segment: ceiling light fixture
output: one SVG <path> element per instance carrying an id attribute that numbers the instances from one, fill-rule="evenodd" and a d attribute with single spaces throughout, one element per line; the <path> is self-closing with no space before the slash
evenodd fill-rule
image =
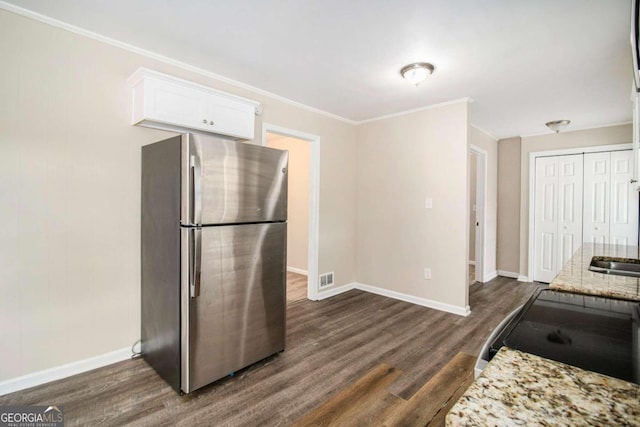
<path id="1" fill-rule="evenodd" d="M 565 128 L 570 124 L 570 120 L 554 120 L 556 121 L 551 121 L 546 123 L 546 126 L 553 131 L 557 132 L 558 133 Z"/>
<path id="2" fill-rule="evenodd" d="M 420 63 L 414 63 L 407 65 L 400 70 L 400 74 L 408 81 L 416 86 L 417 86 L 433 73 L 435 67 L 431 64 L 422 62 Z"/>

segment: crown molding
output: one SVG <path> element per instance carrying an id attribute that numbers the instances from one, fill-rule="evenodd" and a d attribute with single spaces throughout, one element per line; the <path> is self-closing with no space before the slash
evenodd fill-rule
<path id="1" fill-rule="evenodd" d="M 0 9 L 82 36 L 116 47 L 129 52 L 133 53 L 207 77 L 284 103 L 301 109 L 353 125 L 359 125 L 386 119 L 410 114 L 426 110 L 463 102 L 468 103 L 474 103 L 473 98 L 467 97 L 421 107 L 359 121 L 346 118 L 296 101 L 236 80 L 220 75 L 204 69 L 118 40 L 56 19 L 0 0 Z M 487 131 L 482 131 L 488 135 Z"/>
<path id="2" fill-rule="evenodd" d="M 469 123 L 469 126 L 484 134 L 493 140 L 497 142 L 499 139 L 487 131 L 483 129 L 478 126 L 471 123 Z"/>
<path id="3" fill-rule="evenodd" d="M 55 27 L 116 47 L 167 64 L 243 89 L 251 91 L 270 98 L 302 109 L 311 112 L 347 123 L 353 125 L 357 125 L 356 121 L 342 117 L 332 113 L 312 107 L 290 99 L 236 80 L 229 78 L 189 64 L 112 38 L 76 26 L 29 10 L 4 1 L 0 0 L 0 9 Z"/>
<path id="4" fill-rule="evenodd" d="M 357 125 L 365 124 L 381 120 L 402 116 L 414 113 L 431 109 L 438 108 L 449 105 L 461 103 L 473 103 L 474 101 L 471 97 L 466 97 L 462 98 L 444 102 L 416 108 L 395 113 L 385 115 L 369 119 L 367 119 L 355 122 L 356 126 Z"/>
<path id="5" fill-rule="evenodd" d="M 569 133 L 579 131 L 590 130 L 609 127 L 627 125 L 634 123 L 631 121 L 625 121 L 627 122 L 612 123 L 593 126 L 588 126 L 572 128 L 571 130 L 566 130 L 559 133 Z M 530 137 L 555 134 L 556 133 L 550 130 L 549 131 L 536 133 L 531 134 L 519 135 L 520 138 L 526 138 Z M 501 138 L 504 139 L 510 139 L 508 138 Z"/>

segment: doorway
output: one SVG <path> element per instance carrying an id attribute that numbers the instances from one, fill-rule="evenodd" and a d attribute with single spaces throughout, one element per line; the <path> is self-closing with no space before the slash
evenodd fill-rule
<path id="1" fill-rule="evenodd" d="M 319 148 L 320 139 L 316 136 L 307 134 L 273 125 L 263 124 L 262 145 L 269 147 L 289 151 L 288 183 L 287 272 L 287 304 L 307 299 L 317 300 L 318 242 L 318 226 Z"/>
<path id="2" fill-rule="evenodd" d="M 481 148 L 471 145 L 468 152 L 468 199 L 469 211 L 468 260 L 468 285 L 485 282 L 484 271 L 485 273 L 486 262 L 485 258 L 487 254 L 485 246 L 486 213 L 486 188 L 487 152 Z"/>
<path id="3" fill-rule="evenodd" d="M 477 193 L 477 154 L 471 151 L 468 153 L 469 163 L 469 185 L 468 187 L 470 212 L 469 219 L 469 228 L 468 263 L 468 284 L 471 285 L 476 282 L 475 272 L 476 256 L 476 252 L 475 245 L 476 241 L 477 223 L 476 213 L 477 209 L 476 197 Z"/>

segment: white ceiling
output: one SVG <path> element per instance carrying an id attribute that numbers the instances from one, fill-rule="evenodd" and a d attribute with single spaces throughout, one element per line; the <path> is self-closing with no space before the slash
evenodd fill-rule
<path id="1" fill-rule="evenodd" d="M 229 1 L 201 0 L 10 0 L 9 3 L 93 32 L 157 53 L 356 122 L 471 96 L 470 122 L 498 138 L 547 132 L 544 122 L 557 119 L 571 119 L 569 130 L 631 121 L 630 89 L 632 77 L 629 41 L 630 0 L 316 0 L 294 1 L 237 0 Z M 410 62 L 432 62 L 437 69 L 431 78 L 416 89 L 399 77 L 399 69 Z"/>

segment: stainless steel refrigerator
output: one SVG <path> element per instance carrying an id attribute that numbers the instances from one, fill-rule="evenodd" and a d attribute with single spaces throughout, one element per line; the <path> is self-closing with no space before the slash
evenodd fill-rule
<path id="1" fill-rule="evenodd" d="M 141 237 L 142 279 L 142 356 L 175 390 L 188 393 L 284 349 L 285 343 L 287 196 L 287 152 L 225 139 L 191 134 L 185 134 L 142 147 L 142 233 Z"/>

